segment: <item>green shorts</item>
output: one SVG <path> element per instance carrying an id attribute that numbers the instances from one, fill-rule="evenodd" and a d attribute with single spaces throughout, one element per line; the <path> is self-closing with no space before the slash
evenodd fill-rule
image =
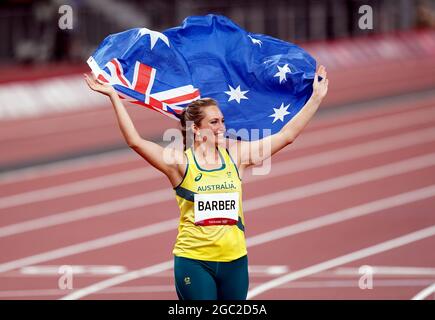
<path id="1" fill-rule="evenodd" d="M 175 256 L 174 259 L 174 270 L 176 291 L 180 300 L 246 300 L 249 285 L 248 266 L 248 259 L 246 255 L 231 262 L 221 262 L 205 261 Z"/>

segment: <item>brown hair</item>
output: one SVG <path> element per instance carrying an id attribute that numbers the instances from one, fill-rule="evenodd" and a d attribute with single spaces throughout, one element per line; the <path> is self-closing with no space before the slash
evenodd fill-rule
<path id="1" fill-rule="evenodd" d="M 201 122 L 205 116 L 203 112 L 203 108 L 211 106 L 218 106 L 217 101 L 211 98 L 201 98 L 203 99 L 196 100 L 190 103 L 183 111 L 180 115 L 180 120 L 181 128 L 183 136 L 183 140 L 184 150 L 186 150 L 186 143 L 187 131 L 191 130 L 191 128 L 186 126 L 186 122 L 192 122 L 199 127 Z"/>

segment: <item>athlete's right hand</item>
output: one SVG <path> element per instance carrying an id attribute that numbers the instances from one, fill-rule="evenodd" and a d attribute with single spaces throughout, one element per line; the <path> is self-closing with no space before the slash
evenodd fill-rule
<path id="1" fill-rule="evenodd" d="M 85 80 L 88 86 L 94 91 L 101 93 L 105 95 L 110 96 L 116 93 L 113 87 L 109 84 L 103 82 L 98 79 L 97 80 L 93 74 L 91 74 L 91 78 L 88 74 L 84 74 Z"/>

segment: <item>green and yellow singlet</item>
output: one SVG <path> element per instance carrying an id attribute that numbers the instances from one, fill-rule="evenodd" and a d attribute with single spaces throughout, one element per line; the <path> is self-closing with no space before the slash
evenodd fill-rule
<path id="1" fill-rule="evenodd" d="M 244 221 L 242 205 L 242 187 L 237 169 L 228 152 L 225 148 L 217 147 L 222 164 L 221 168 L 210 170 L 202 169 L 197 163 L 192 147 L 185 151 L 188 162 L 185 175 L 181 183 L 175 189 L 176 197 L 180 210 L 180 220 L 177 237 L 173 252 L 176 256 L 208 261 L 227 262 L 237 259 L 247 254 L 244 232 Z"/>

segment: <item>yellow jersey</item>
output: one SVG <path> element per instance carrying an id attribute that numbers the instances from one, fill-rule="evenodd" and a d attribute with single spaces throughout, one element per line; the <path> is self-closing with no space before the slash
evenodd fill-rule
<path id="1" fill-rule="evenodd" d="M 178 205 L 180 209 L 180 219 L 176 241 L 173 252 L 177 256 L 207 261 L 226 262 L 237 259 L 247 254 L 246 243 L 244 233 L 244 219 L 242 205 L 242 186 L 237 168 L 230 156 L 228 150 L 219 146 L 217 150 L 222 164 L 221 168 L 209 170 L 202 169 L 197 162 L 192 148 L 186 149 L 185 154 L 188 161 L 184 178 L 178 186 L 174 188 Z M 225 218 L 198 221 L 200 213 L 204 214 L 216 212 L 222 216 L 228 214 L 229 219 Z M 206 208 L 208 211 L 198 211 Z M 211 226 L 206 221 L 212 222 Z M 217 221 L 218 225 L 212 223 Z M 201 201 L 204 197 L 207 200 Z"/>

